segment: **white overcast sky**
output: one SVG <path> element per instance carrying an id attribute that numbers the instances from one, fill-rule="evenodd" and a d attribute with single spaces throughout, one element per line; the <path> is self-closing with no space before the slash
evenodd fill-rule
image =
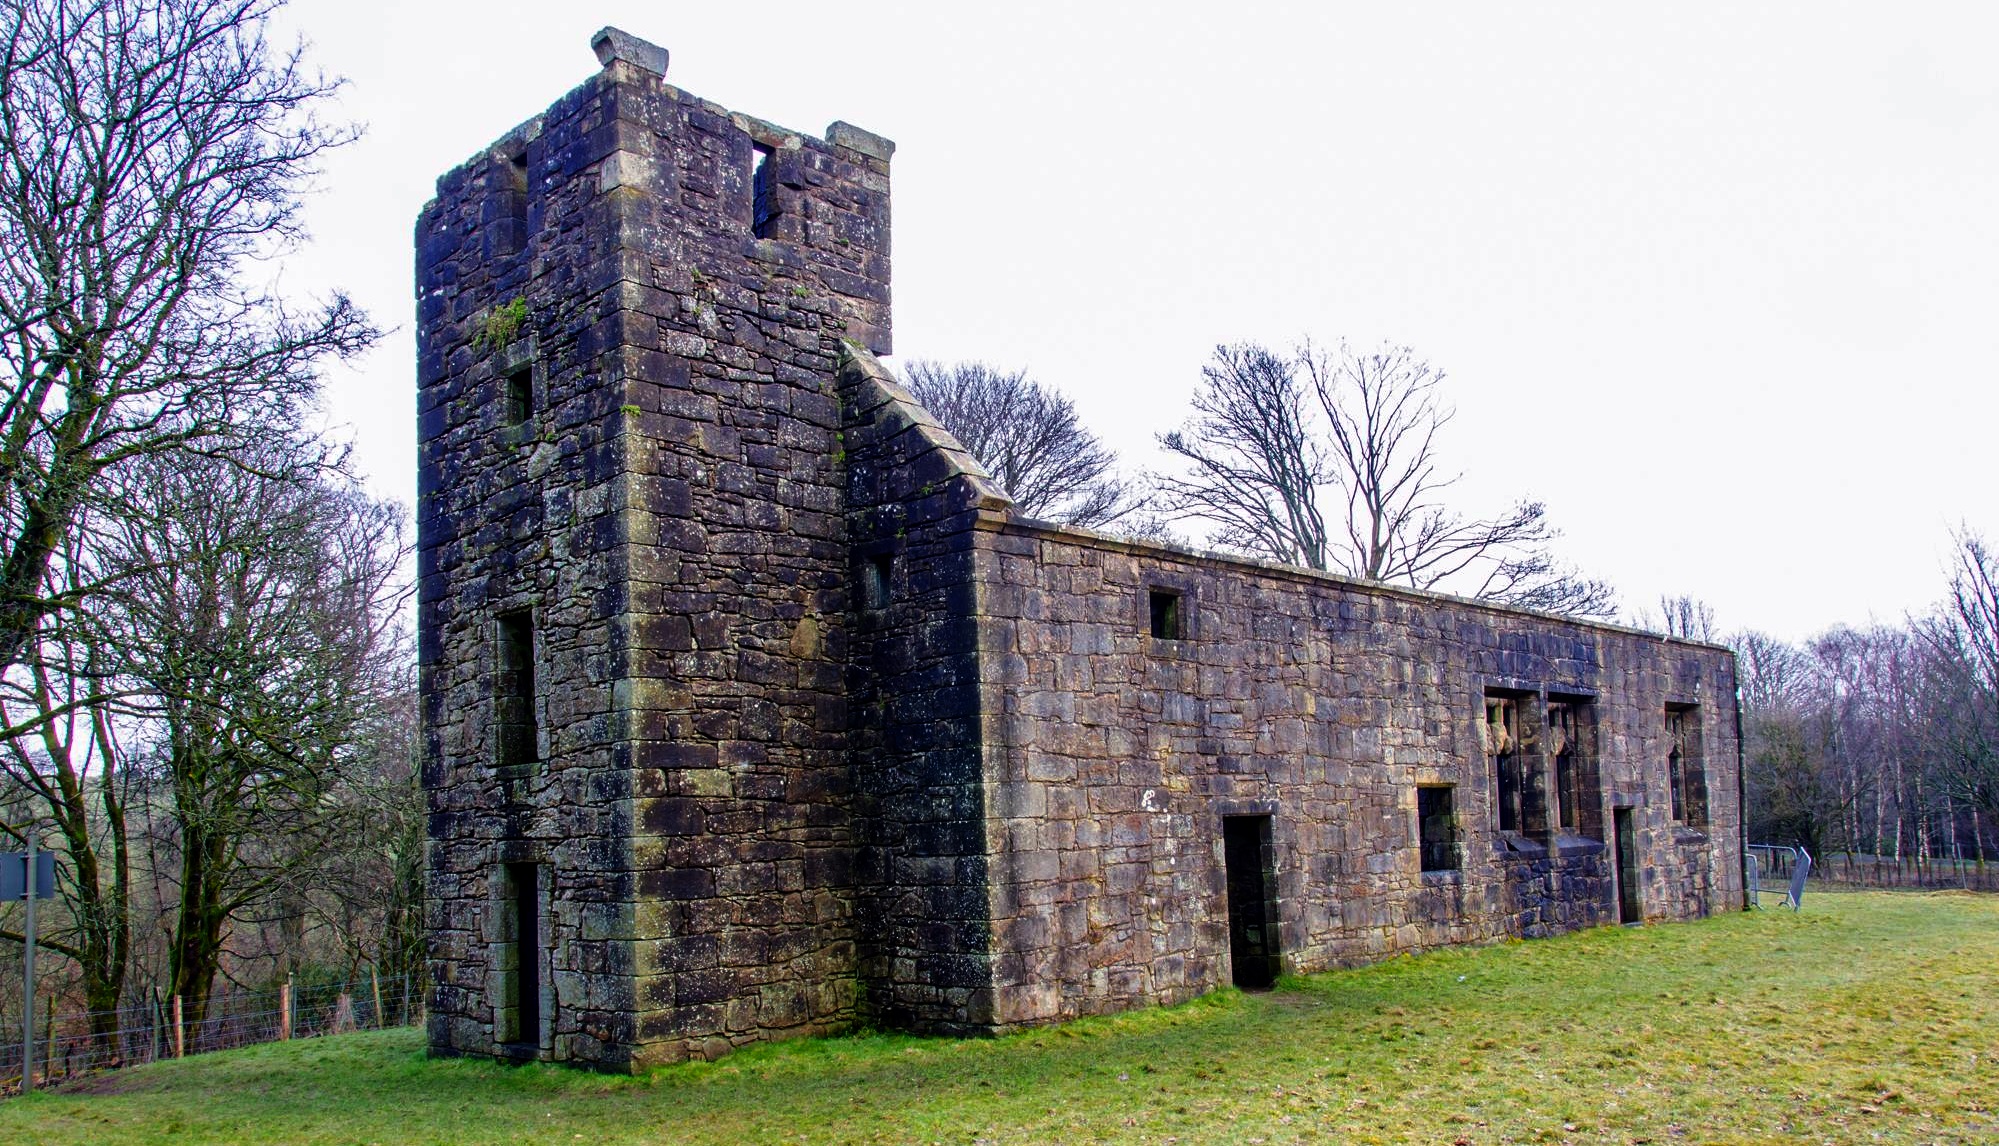
<path id="1" fill-rule="evenodd" d="M 330 161 L 309 212 L 315 242 L 284 265 L 293 289 L 346 288 L 395 332 L 368 359 L 331 377 L 327 405 L 381 494 L 414 498 L 411 226 L 436 177 L 595 72 L 588 36 L 611 23 L 671 50 L 670 82 L 729 107 L 817 135 L 839 118 L 894 139 L 894 284 L 897 357 L 975 358 L 1027 369 L 1073 396 L 1086 421 L 1137 466 L 1155 461 L 1151 436 L 1181 422 L 1203 359 L 1222 340 L 1406 342 L 1445 370 L 1459 417 L 1442 444 L 1474 509 L 1525 496 L 1546 501 L 1569 559 L 1616 584 L 1628 609 L 1680 592 L 1712 602 L 1722 624 L 1799 638 L 1836 623 L 1894 622 L 1940 596 L 1955 526 L 1999 534 L 1994 458 L 1999 401 L 1999 4 L 1617 5 L 896 5 L 856 2 L 699 4 L 294 0 L 285 22 L 310 40 L 315 63 L 349 80 L 340 105 L 368 134 Z"/>

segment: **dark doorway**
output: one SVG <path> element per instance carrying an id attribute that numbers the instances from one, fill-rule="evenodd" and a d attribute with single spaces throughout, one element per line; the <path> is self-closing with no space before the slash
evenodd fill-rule
<path id="1" fill-rule="evenodd" d="M 539 866 L 531 863 L 507 864 L 513 899 L 512 998 L 508 1000 L 513 1016 L 511 1043 L 533 1046 L 539 1045 L 541 1027 L 540 952 L 541 944 Z"/>
<path id="2" fill-rule="evenodd" d="M 1246 988 L 1267 988 L 1275 981 L 1279 968 L 1274 912 L 1274 868 L 1271 838 L 1272 821 L 1270 816 L 1229 816 L 1223 818 L 1224 843 L 1230 944 L 1234 985 Z"/>
<path id="3" fill-rule="evenodd" d="M 1631 807 L 1620 807 L 1613 810 L 1614 819 L 1616 880 L 1620 923 L 1632 924 L 1642 921 L 1636 842 Z"/>

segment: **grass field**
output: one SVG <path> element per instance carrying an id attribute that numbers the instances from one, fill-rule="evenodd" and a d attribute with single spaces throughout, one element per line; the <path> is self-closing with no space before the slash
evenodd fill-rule
<path id="1" fill-rule="evenodd" d="M 1857 893 L 1808 896 L 1804 913 L 1767 912 L 1422 956 L 1284 983 L 1271 994 L 1222 993 L 1182 1007 L 1089 1021 L 1002 1039 L 965 1041 L 870 1036 L 795 1042 L 630 1078 L 425 1058 L 414 1031 L 370 1033 L 227 1052 L 103 1077 L 90 1094 L 40 1094 L 0 1104 L 0 1142 L 637 1143 L 1401 1142 L 1999 1142 L 1999 898 L 1958 893 Z"/>

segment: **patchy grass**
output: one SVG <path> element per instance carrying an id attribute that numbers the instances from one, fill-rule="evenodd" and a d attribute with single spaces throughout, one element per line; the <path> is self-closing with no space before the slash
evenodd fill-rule
<path id="1" fill-rule="evenodd" d="M 1957 894 L 1814 894 L 1803 913 L 1768 912 L 1435 954 L 1285 982 L 1268 995 L 1218 994 L 1185 1006 L 1092 1020 L 996 1040 L 935 1040 L 879 1035 L 789 1043 L 628 1078 L 425 1057 L 413 1031 L 371 1033 L 256 1048 L 132 1070 L 100 1082 L 100 1094 L 39 1094 L 0 1105 L 0 1138 L 41 1142 L 585 1143 L 1136 1142 L 1995 1142 L 1999 1127 L 1999 898 Z"/>

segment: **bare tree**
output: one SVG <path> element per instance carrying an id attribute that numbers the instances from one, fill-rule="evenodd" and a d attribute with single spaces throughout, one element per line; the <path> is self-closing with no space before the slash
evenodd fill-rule
<path id="1" fill-rule="evenodd" d="M 1319 507 L 1319 494 L 1331 475 L 1324 448 L 1312 430 L 1305 391 L 1291 363 L 1258 345 L 1218 345 L 1210 362 L 1202 368 L 1203 384 L 1191 399 L 1197 416 L 1180 430 L 1161 435 L 1160 444 L 1188 464 L 1186 476 L 1154 475 L 1163 510 L 1202 522 L 1211 528 L 1213 543 L 1284 562 L 1327 569 L 1328 530 Z"/>
<path id="2" fill-rule="evenodd" d="M 376 337 L 372 326 L 344 296 L 299 313 L 252 279 L 252 262 L 278 255 L 299 238 L 298 195 L 324 151 L 353 138 L 312 115 L 334 85 L 304 71 L 298 52 L 270 52 L 262 30 L 280 0 L 12 0 L 0 16 L 0 373 L 0 666 L 13 662 L 43 615 L 78 603 L 101 586 L 85 583 L 45 593 L 46 568 L 113 470 L 134 458 L 174 451 L 228 452 L 252 428 L 259 433 L 295 424 L 324 356 L 353 354 Z"/>
<path id="3" fill-rule="evenodd" d="M 1808 669 L 1803 655 L 1793 645 L 1761 632 L 1751 630 L 1734 633 L 1725 642 L 1736 651 L 1738 670 L 1738 690 L 1744 710 L 1751 713 L 1766 711 L 1798 703 Z"/>
<path id="4" fill-rule="evenodd" d="M 177 897 L 170 955 L 170 985 L 199 1018 L 216 975 L 227 923 L 236 913 L 275 894 L 301 900 L 324 855 L 357 831 L 354 802 L 339 797 L 344 779 L 367 772 L 368 730 L 402 681 L 398 620 L 405 546 L 402 508 L 369 500 L 345 479 L 301 467 L 290 454 L 315 448 L 267 439 L 245 466 L 216 459 L 148 459 L 126 470 L 124 506 L 104 545 L 130 574 L 109 599 L 125 672 L 151 696 L 157 735 L 156 784 L 168 794 L 170 836 L 160 843 L 178 862 Z"/>
<path id="5" fill-rule="evenodd" d="M 1110 526 L 1126 521 L 1142 508 L 1133 488 L 1116 476 L 1116 455 L 1079 421 L 1072 402 L 1063 394 L 1028 377 L 1024 371 L 1005 372 L 975 361 L 948 365 L 918 359 L 906 365 L 904 380 L 913 396 L 972 453 L 1012 498 L 1021 514 L 1086 527 Z"/>
<path id="6" fill-rule="evenodd" d="M 1717 639 L 1714 610 L 1710 604 L 1689 595 L 1662 595 L 1658 598 L 1663 630 L 1667 635 L 1694 641 L 1711 642 Z"/>
<path id="7" fill-rule="evenodd" d="M 1917 624 L 1917 632 L 1933 655 L 1923 690 L 1933 718 L 1925 722 L 1925 734 L 1936 761 L 1940 782 L 1954 797 L 1990 817 L 1999 820 L 1999 558 L 1978 535 L 1967 530 L 1958 534 L 1950 591 L 1943 608 Z"/>
<path id="8" fill-rule="evenodd" d="M 1331 354 L 1307 344 L 1287 358 L 1252 343 L 1217 347 L 1194 398 L 1196 418 L 1159 441 L 1186 466 L 1184 474 L 1156 476 L 1162 508 L 1209 524 L 1216 543 L 1280 560 L 1372 580 L 1444 590 L 1579 616 L 1609 616 L 1615 606 L 1608 584 L 1579 576 L 1556 560 L 1548 547 L 1556 535 L 1540 502 L 1522 501 L 1496 517 L 1470 517 L 1448 505 L 1445 495 L 1461 476 L 1440 470 L 1437 436 L 1454 415 L 1436 391 L 1444 375 L 1405 347 L 1387 346 L 1365 354 L 1343 344 Z M 1323 506 L 1343 501 L 1337 513 Z"/>

